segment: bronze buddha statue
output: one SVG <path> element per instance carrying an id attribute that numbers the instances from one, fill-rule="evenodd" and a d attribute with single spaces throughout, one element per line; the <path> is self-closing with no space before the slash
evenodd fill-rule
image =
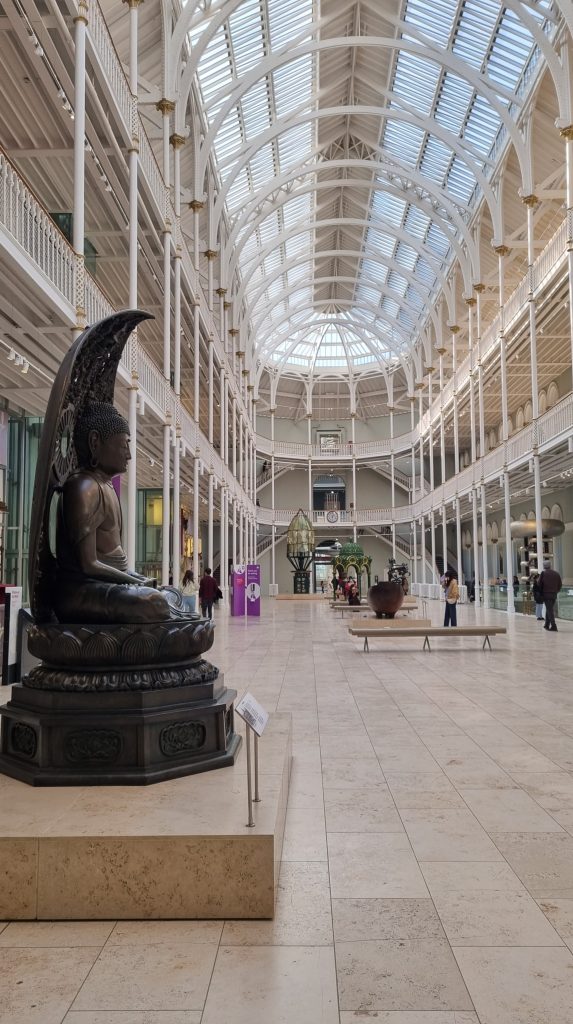
<path id="1" fill-rule="evenodd" d="M 60 622 L 108 623 L 135 623 L 158 622 L 185 615 L 171 605 L 166 595 L 153 587 L 155 581 L 129 570 L 127 558 L 122 546 L 122 511 L 112 478 L 125 472 L 130 456 L 128 423 L 110 403 L 97 403 L 87 407 L 75 427 L 74 440 L 79 468 L 67 478 L 58 502 L 56 540 L 56 584 L 54 610 Z"/>

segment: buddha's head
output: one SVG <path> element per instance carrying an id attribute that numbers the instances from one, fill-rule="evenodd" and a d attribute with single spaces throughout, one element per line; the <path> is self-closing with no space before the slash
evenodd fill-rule
<path id="1" fill-rule="evenodd" d="M 110 403 L 98 403 L 85 408 L 81 417 L 77 422 L 74 435 L 74 440 L 80 468 L 98 469 L 110 477 L 125 472 L 130 457 L 129 440 L 130 433 L 128 423 Z"/>

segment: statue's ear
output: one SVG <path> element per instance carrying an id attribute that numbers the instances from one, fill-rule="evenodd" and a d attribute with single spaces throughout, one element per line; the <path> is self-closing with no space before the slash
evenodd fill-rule
<path id="1" fill-rule="evenodd" d="M 88 435 L 88 443 L 90 454 L 93 456 L 97 451 L 99 447 L 100 436 L 97 430 L 91 430 Z"/>

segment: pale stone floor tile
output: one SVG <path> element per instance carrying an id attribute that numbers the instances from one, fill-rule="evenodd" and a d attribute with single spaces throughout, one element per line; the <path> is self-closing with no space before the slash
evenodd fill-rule
<path id="1" fill-rule="evenodd" d="M 99 953 L 99 948 L 85 947 L 77 949 L 51 947 L 47 948 L 6 948 L 2 951 L 0 977 L 0 1024 L 60 1024 L 78 989 L 89 973 Z"/>
<path id="2" fill-rule="evenodd" d="M 490 862 L 421 862 L 420 866 L 431 895 L 435 898 L 437 894 L 453 892 L 486 892 L 518 893 L 526 891 L 521 881 L 509 865 L 502 860 Z"/>
<path id="3" fill-rule="evenodd" d="M 331 946 L 333 941 L 329 877 L 326 862 L 294 862 L 282 864 L 274 919 L 269 921 L 256 920 L 250 921 L 226 921 L 221 941 L 224 946 L 294 945 L 299 946 Z"/>
<path id="4" fill-rule="evenodd" d="M 365 790 L 357 787 L 356 789 L 346 788 L 341 790 L 326 788 L 324 793 L 327 832 L 403 832 L 404 829 L 390 793 L 382 789 Z"/>
<path id="5" fill-rule="evenodd" d="M 333 899 L 332 906 L 335 942 L 346 942 L 370 940 L 393 940 L 445 938 L 445 934 L 432 899 L 395 899 Z"/>
<path id="6" fill-rule="evenodd" d="M 340 1024 L 480 1024 L 477 1015 L 472 1012 L 426 1011 L 378 1011 L 361 1013 L 341 1011 L 340 1016 Z"/>
<path id="7" fill-rule="evenodd" d="M 336 942 L 336 960 L 341 1010 L 373 1011 L 378 1010 L 473 1010 L 473 1006 L 447 940 L 430 939 L 424 940 Z"/>
<path id="8" fill-rule="evenodd" d="M 558 897 L 565 898 L 573 897 L 573 837 L 566 834 L 546 833 L 527 833 L 521 834 L 493 833 L 492 836 L 498 848 L 532 896 L 538 899 Z"/>
<path id="9" fill-rule="evenodd" d="M 318 772 L 307 772 L 297 767 L 291 774 L 288 799 L 288 808 L 309 809 L 323 809 L 324 803 L 322 774 Z"/>
<path id="10" fill-rule="evenodd" d="M 171 945 L 176 945 L 180 943 L 206 943 L 215 944 L 220 941 L 223 925 L 222 921 L 212 920 L 197 921 L 177 920 L 150 920 L 146 921 L 118 921 L 109 937 L 107 946 L 146 946 L 164 943 Z"/>
<path id="11" fill-rule="evenodd" d="M 428 896 L 428 891 L 406 835 L 401 833 L 373 834 L 347 833 L 333 833 L 328 835 L 328 847 L 332 898 L 424 898 Z"/>
<path id="12" fill-rule="evenodd" d="M 567 772 L 544 773 L 524 772 L 516 772 L 512 775 L 516 782 L 546 810 L 555 811 L 573 809 L 573 776 Z"/>
<path id="13" fill-rule="evenodd" d="M 339 1022 L 333 948 L 272 946 L 264 947 L 235 947 L 221 946 L 217 959 L 201 1024 L 335 1024 Z"/>
<path id="14" fill-rule="evenodd" d="M 323 783 L 325 787 L 340 789 L 347 788 L 354 789 L 358 786 L 364 789 L 381 788 L 387 790 L 386 782 L 378 761 L 372 751 L 368 757 L 363 755 L 359 758 L 322 758 Z"/>
<path id="15" fill-rule="evenodd" d="M 423 810 L 408 809 L 401 812 L 403 822 L 415 853 L 419 861 L 451 861 L 501 860 L 501 855 L 485 831 L 478 823 L 468 809 Z"/>
<path id="16" fill-rule="evenodd" d="M 449 941 L 454 946 L 558 946 L 562 944 L 558 934 L 543 915 L 537 904 L 527 892 L 448 892 L 433 893 L 437 910 Z"/>
<path id="17" fill-rule="evenodd" d="M 327 857 L 326 838 L 324 816 L 322 809 L 294 808 L 287 811 L 282 857 L 283 861 L 325 861 Z"/>
<path id="18" fill-rule="evenodd" d="M 573 957 L 570 951 L 564 948 L 522 947 L 482 949 L 455 947 L 454 952 L 478 1014 L 481 1024 L 570 1024 L 573 1019 Z"/>
<path id="19" fill-rule="evenodd" d="M 490 832 L 561 832 L 561 827 L 554 818 L 544 811 L 532 797 L 520 790 L 462 789 L 461 793 L 469 807 L 486 830 Z"/>
<path id="20" fill-rule="evenodd" d="M 201 1024 L 202 1011 L 127 1011 L 81 1012 L 71 1011 L 64 1019 L 63 1024 Z"/>
<path id="21" fill-rule="evenodd" d="M 0 932 L 0 947 L 64 947 L 68 948 L 79 947 L 103 947 L 114 927 L 114 921 L 82 921 L 72 922 L 22 921 L 11 923 Z"/>
<path id="22" fill-rule="evenodd" d="M 573 941 L 573 899 L 567 899 L 555 898 L 538 901 L 540 908 L 556 930 L 570 948 Z"/>
<path id="23" fill-rule="evenodd" d="M 186 1009 L 199 1010 L 203 1008 L 218 947 L 214 944 L 184 944 L 164 945 L 107 946 L 102 952 L 72 1006 L 72 1010 L 179 1010 Z"/>

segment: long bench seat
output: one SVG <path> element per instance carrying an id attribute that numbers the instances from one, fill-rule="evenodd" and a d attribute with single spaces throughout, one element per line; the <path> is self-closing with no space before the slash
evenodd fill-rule
<path id="1" fill-rule="evenodd" d="M 391 625 L 383 627 L 379 625 L 369 625 L 349 627 L 349 635 L 364 637 L 364 652 L 369 652 L 368 638 L 386 637 L 424 636 L 423 650 L 431 651 L 429 638 L 439 636 L 474 636 L 485 637 L 482 649 L 491 648 L 490 636 L 507 634 L 507 627 L 491 626 L 451 626 L 447 627 L 439 626 L 414 626 L 408 627 Z"/>
<path id="2" fill-rule="evenodd" d="M 331 603 L 330 605 L 331 609 L 341 611 L 341 617 L 343 617 L 345 612 L 370 612 L 371 610 L 368 604 L 350 605 L 346 602 L 342 602 L 340 603 Z M 400 607 L 399 611 L 406 612 L 415 611 L 419 608 L 417 604 L 408 604 L 410 605 Z M 385 621 L 393 622 L 394 620 L 390 619 Z"/>

